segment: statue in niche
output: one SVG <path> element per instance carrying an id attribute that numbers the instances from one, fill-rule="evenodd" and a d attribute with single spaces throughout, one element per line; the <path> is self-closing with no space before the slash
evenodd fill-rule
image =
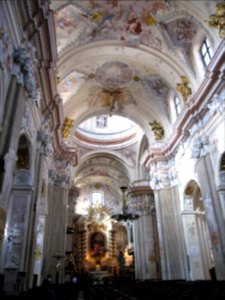
<path id="1" fill-rule="evenodd" d="M 155 140 L 161 140 L 164 136 L 164 130 L 162 126 L 155 120 L 154 121 L 149 123 L 154 134 Z"/>
<path id="2" fill-rule="evenodd" d="M 19 148 L 17 152 L 17 161 L 16 163 L 17 169 L 29 169 L 29 153 L 28 148 Z"/>

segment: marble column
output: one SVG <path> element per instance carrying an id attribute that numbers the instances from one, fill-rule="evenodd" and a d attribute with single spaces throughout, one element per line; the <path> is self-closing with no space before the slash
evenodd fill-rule
<path id="1" fill-rule="evenodd" d="M 44 269 L 44 274 L 51 274 L 54 282 L 59 283 L 63 283 L 65 274 L 64 270 L 64 266 L 66 247 L 66 242 L 67 222 L 66 218 L 67 212 L 67 207 L 69 187 L 64 186 L 62 182 L 61 186 L 57 183 L 49 187 L 48 212 L 47 221 L 48 225 L 47 232 L 45 254 L 45 259 L 46 263 Z"/>
<path id="2" fill-rule="evenodd" d="M 173 159 L 161 162 L 155 162 L 152 167 L 150 175 L 151 177 L 151 186 L 154 191 L 155 208 L 157 221 L 157 228 L 159 243 L 159 247 L 161 279 L 166 280 L 170 280 L 185 279 L 186 275 L 185 272 L 187 268 L 187 262 L 185 254 L 185 243 L 182 230 L 182 225 L 180 215 L 180 206 L 176 172 Z"/>
<path id="3" fill-rule="evenodd" d="M 223 217 L 224 223 L 225 221 L 225 171 L 221 171 L 219 175 L 219 186 L 218 184 L 217 189 L 219 196 L 220 202 L 222 210 Z"/>
<path id="4" fill-rule="evenodd" d="M 157 223 L 159 235 L 160 251 L 160 255 L 162 278 L 164 280 L 168 280 L 185 279 L 185 270 L 184 247 L 184 241 L 181 228 L 181 221 L 180 217 L 178 195 L 177 197 L 176 187 L 172 187 L 171 189 L 167 188 L 164 188 L 156 191 L 155 200 L 156 205 Z"/>
<path id="5" fill-rule="evenodd" d="M 71 279 L 72 274 L 76 271 L 75 260 L 75 255 L 73 252 L 73 248 L 74 228 L 74 224 L 75 208 L 76 200 L 79 194 L 79 190 L 75 187 L 72 187 L 69 191 L 67 207 L 67 224 L 66 239 L 65 258 L 66 256 L 65 263 L 65 277 L 66 281 L 70 281 Z"/>
<path id="6" fill-rule="evenodd" d="M 13 174 L 16 161 L 17 157 L 16 157 L 18 141 L 19 140 L 21 119 L 22 119 L 25 102 L 24 98 L 24 91 L 22 85 L 18 83 L 16 78 L 13 75 L 9 86 L 7 102 L 7 108 L 5 112 L 5 121 L 2 134 L 1 132 L 0 149 L 0 162 L 1 166 L 0 175 L 0 183 L 1 187 L 0 200 L 0 206 L 7 209 L 10 204 L 9 202 L 9 198 L 13 181 Z"/>
<path id="7" fill-rule="evenodd" d="M 158 248 L 158 236 L 155 224 L 156 220 L 153 192 L 150 187 L 149 182 L 143 181 L 134 182 L 128 195 L 129 199 L 129 204 L 132 208 L 136 210 L 135 213 L 139 212 L 139 218 L 133 222 L 134 246 L 135 268 L 135 277 L 142 280 L 149 279 L 158 279 L 159 277 L 158 267 L 159 263 L 158 258 L 159 256 L 157 252 Z"/>
<path id="8" fill-rule="evenodd" d="M 44 247 L 47 209 L 46 203 L 48 198 L 46 181 L 48 181 L 48 171 L 44 171 L 46 167 L 44 167 L 47 160 L 51 160 L 52 152 L 53 154 L 52 141 L 51 134 L 46 127 L 45 130 L 41 129 L 37 131 L 37 142 L 36 144 L 37 148 L 35 158 L 33 181 L 34 188 L 33 191 L 34 207 L 32 219 L 31 218 L 29 229 L 30 227 L 30 236 L 31 242 L 27 245 L 33 245 L 29 247 L 27 256 L 28 266 L 28 272 L 29 276 L 27 284 L 28 288 L 31 288 L 36 281 L 37 286 L 41 284 L 43 280 L 42 275 L 42 270 L 44 262 L 44 253 L 43 255 Z M 28 121 L 23 123 L 26 124 L 27 127 L 30 121 Z M 46 177 L 44 181 L 43 179 L 44 175 Z M 37 277 L 35 280 L 35 275 Z"/>
<path id="9" fill-rule="evenodd" d="M 199 182 L 201 187 L 202 197 L 206 214 L 206 218 L 208 226 L 211 241 L 214 260 L 217 280 L 225 280 L 225 229 L 223 215 L 223 211 L 220 200 L 217 190 L 215 182 L 215 177 L 214 170 L 208 150 L 208 140 L 206 136 L 200 136 L 193 141 L 192 148 L 192 158 L 196 160 L 196 165 L 195 169 L 198 174 L 199 178 Z"/>

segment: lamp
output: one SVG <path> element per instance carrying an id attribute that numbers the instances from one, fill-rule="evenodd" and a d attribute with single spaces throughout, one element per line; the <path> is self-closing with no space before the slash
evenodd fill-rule
<path id="1" fill-rule="evenodd" d="M 139 218 L 139 215 L 137 214 L 131 213 L 133 212 L 128 212 L 128 208 L 127 201 L 125 193 L 127 189 L 127 187 L 125 186 L 121 186 L 120 189 L 122 192 L 122 200 L 123 204 L 122 209 L 122 213 L 114 214 L 110 217 L 113 219 L 119 222 L 119 221 L 123 221 L 125 222 L 129 220 L 134 220 Z"/>

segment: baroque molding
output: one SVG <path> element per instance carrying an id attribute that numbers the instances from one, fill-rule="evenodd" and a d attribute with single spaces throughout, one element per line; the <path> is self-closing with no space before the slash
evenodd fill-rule
<path id="1" fill-rule="evenodd" d="M 27 50 L 23 47 L 22 47 L 14 51 L 13 58 L 13 62 L 12 75 L 15 75 L 18 81 L 18 82 L 22 84 L 30 99 L 39 107 L 40 107 L 41 94 L 40 90 L 37 86 L 35 75 L 35 65 L 36 61 L 33 54 L 34 52 L 34 48 L 30 46 Z M 32 54 L 29 53 L 31 52 Z"/>
<path id="2" fill-rule="evenodd" d="M 53 152 L 52 139 L 52 137 L 50 133 L 45 131 L 44 129 L 39 129 L 37 133 L 37 139 L 39 143 L 38 147 L 40 152 L 46 156 L 50 156 Z"/>
<path id="3" fill-rule="evenodd" d="M 215 114 L 216 112 L 223 113 L 225 110 L 225 90 L 220 94 L 216 94 L 206 103 L 206 107 L 210 110 L 212 114 Z"/>
<path id="4" fill-rule="evenodd" d="M 7 71 L 9 73 L 11 72 L 12 68 L 13 53 L 13 49 L 11 41 L 6 30 L 3 26 L 0 26 L 0 68 Z"/>
<path id="5" fill-rule="evenodd" d="M 209 141 L 207 136 L 203 135 L 198 137 L 193 141 L 193 142 L 191 146 L 191 158 L 193 158 L 197 160 L 209 153 Z"/>

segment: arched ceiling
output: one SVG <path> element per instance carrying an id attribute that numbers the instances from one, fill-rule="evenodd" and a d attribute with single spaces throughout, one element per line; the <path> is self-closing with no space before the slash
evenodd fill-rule
<path id="1" fill-rule="evenodd" d="M 64 115 L 70 123 L 71 130 L 64 138 L 67 145 L 78 147 L 83 157 L 100 152 L 81 145 L 80 141 L 81 135 L 77 128 L 83 122 L 91 118 L 105 115 L 109 116 L 116 115 L 123 116 L 130 119 L 141 127 L 150 144 L 155 142 L 149 123 L 156 121 L 161 124 L 165 132 L 162 143 L 166 143 L 173 131 L 168 104 L 168 96 L 176 93 L 176 86 L 181 80 L 181 76 L 187 76 L 194 94 L 202 79 L 196 73 L 196 69 L 191 59 L 191 51 L 199 36 L 208 35 L 209 29 L 207 22 L 209 16 L 215 12 L 215 1 L 169 1 L 165 0 L 151 1 L 101 0 L 59 1 L 51 1 L 51 7 L 54 13 L 58 56 L 57 74 L 58 78 L 58 92 L 63 101 Z M 143 134 L 136 139 L 136 145 L 132 144 L 128 150 L 132 153 L 130 161 L 137 159 L 138 148 Z M 79 178 L 90 177 L 89 172 L 85 173 L 86 167 L 84 164 L 84 170 Z M 85 142 L 87 147 L 89 139 L 86 134 Z M 106 149 L 108 154 L 110 154 L 110 149 Z M 133 162 L 132 169 L 137 164 Z M 211 34 L 211 42 L 214 42 Z M 104 163 L 101 170 L 105 168 Z"/>

